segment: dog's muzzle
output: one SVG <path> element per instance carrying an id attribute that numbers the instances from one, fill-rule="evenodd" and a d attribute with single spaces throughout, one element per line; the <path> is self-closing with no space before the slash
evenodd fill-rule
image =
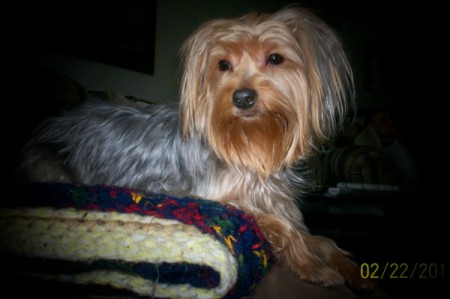
<path id="1" fill-rule="evenodd" d="M 250 108 L 254 105 L 257 100 L 257 93 L 254 89 L 245 88 L 243 89 L 237 90 L 233 93 L 232 97 L 234 105 L 238 108 L 241 109 L 246 109 Z"/>

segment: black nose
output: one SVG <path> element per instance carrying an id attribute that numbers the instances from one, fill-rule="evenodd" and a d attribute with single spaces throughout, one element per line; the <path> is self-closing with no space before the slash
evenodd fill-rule
<path id="1" fill-rule="evenodd" d="M 240 109 L 247 109 L 252 107 L 255 103 L 257 99 L 257 93 L 255 90 L 247 88 L 243 88 L 245 89 L 236 90 L 233 94 L 232 98 L 235 106 Z"/>

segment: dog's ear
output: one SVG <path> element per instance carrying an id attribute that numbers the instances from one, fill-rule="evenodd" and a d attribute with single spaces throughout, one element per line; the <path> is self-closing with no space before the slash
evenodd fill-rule
<path id="1" fill-rule="evenodd" d="M 198 106 L 202 101 L 205 82 L 205 74 L 207 65 L 208 53 L 208 44 L 207 42 L 211 33 L 209 23 L 205 23 L 190 35 L 184 43 L 181 49 L 182 67 L 182 74 L 180 92 L 182 127 L 182 132 L 185 137 L 192 135 L 194 132 L 194 128 L 198 127 L 199 115 L 200 111 Z"/>
<path id="2" fill-rule="evenodd" d="M 292 8 L 286 8 L 273 15 L 273 18 L 282 22 L 288 26 L 296 37 L 300 48 L 302 49 L 302 57 L 305 67 L 305 74 L 309 87 L 310 109 L 309 113 L 310 117 L 310 124 L 314 131 L 315 135 L 320 141 L 329 138 L 339 126 L 342 122 L 349 106 L 354 106 L 354 91 L 353 76 L 350 64 L 348 60 L 342 44 L 335 32 L 321 20 L 308 10 Z"/>

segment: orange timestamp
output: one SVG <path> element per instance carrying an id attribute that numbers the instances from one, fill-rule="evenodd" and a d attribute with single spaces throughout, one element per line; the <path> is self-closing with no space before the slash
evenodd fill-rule
<path id="1" fill-rule="evenodd" d="M 438 279 L 444 279 L 445 275 L 445 268 L 443 263 L 428 263 L 424 262 L 406 263 L 407 262 L 400 263 L 390 262 L 380 263 L 374 262 L 372 263 L 362 263 L 360 266 L 360 274 L 363 279 Z"/>

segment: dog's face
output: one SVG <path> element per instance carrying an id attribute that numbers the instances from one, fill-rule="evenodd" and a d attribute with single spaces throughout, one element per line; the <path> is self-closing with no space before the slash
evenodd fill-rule
<path id="1" fill-rule="evenodd" d="M 250 14 L 238 19 L 217 20 L 206 23 L 191 35 L 183 47 L 184 69 L 181 90 L 182 126 L 185 137 L 198 133 L 205 138 L 218 157 L 231 166 L 244 167 L 265 177 L 308 156 L 315 143 L 328 137 L 342 118 L 346 107 L 346 94 L 352 87 L 351 71 L 341 45 L 332 31 L 322 22 L 310 14 L 297 9 L 286 9 L 271 15 Z"/>

